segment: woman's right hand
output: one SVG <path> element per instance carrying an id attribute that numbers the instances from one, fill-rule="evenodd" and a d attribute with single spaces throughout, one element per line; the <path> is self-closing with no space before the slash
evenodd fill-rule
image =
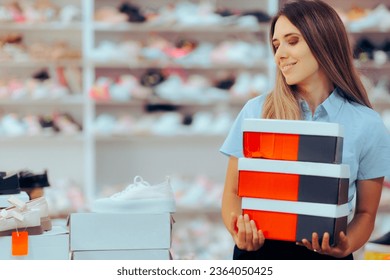
<path id="1" fill-rule="evenodd" d="M 249 217 L 247 214 L 243 215 L 236 215 L 235 213 L 231 213 L 231 218 L 230 233 L 231 233 L 235 243 L 239 249 L 249 251 L 256 251 L 262 247 L 264 243 L 265 239 L 262 231 L 257 229 L 256 225 L 254 221 L 249 219 Z"/>

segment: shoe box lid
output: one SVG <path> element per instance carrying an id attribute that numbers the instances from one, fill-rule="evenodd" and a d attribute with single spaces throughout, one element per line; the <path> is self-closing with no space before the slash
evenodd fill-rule
<path id="1" fill-rule="evenodd" d="M 242 127 L 243 131 L 276 133 L 290 134 L 311 135 L 323 136 L 344 137 L 344 131 L 343 126 L 337 123 L 321 122 L 310 121 L 296 120 L 285 120 L 265 119 L 261 119 L 247 118 L 249 119 L 244 119 Z"/>
<path id="2" fill-rule="evenodd" d="M 291 174 L 307 175 L 312 176 L 331 177 L 338 178 L 349 178 L 350 174 L 349 170 L 349 166 L 346 164 L 331 164 L 323 163 L 301 162 L 293 161 L 260 159 L 240 158 L 239 161 L 239 170 L 244 170 L 251 171 L 280 173 Z"/>
<path id="3" fill-rule="evenodd" d="M 70 244 L 70 251 L 99 250 L 111 250 L 156 249 L 169 249 L 171 246 L 171 235 L 173 220 L 169 213 L 153 214 L 103 213 L 73 213 L 69 216 Z"/>

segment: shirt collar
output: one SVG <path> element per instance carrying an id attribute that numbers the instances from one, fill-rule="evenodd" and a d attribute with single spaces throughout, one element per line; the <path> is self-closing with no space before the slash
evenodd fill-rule
<path id="1" fill-rule="evenodd" d="M 335 88 L 335 89 L 329 96 L 322 104 L 323 107 L 326 111 L 330 118 L 331 119 L 336 116 L 339 112 L 342 106 L 345 102 L 345 100 L 340 94 L 340 90 L 339 88 Z"/>
<path id="2" fill-rule="evenodd" d="M 326 114 L 328 115 L 330 119 L 333 119 L 338 113 L 342 106 L 345 101 L 343 97 L 341 97 L 340 92 L 339 94 L 340 89 L 336 88 L 335 89 L 324 102 L 319 105 L 316 110 L 315 114 L 316 116 Z M 302 98 L 300 98 L 299 101 L 300 107 L 302 111 L 304 118 L 304 119 L 311 118 L 311 111 L 306 101 Z"/>

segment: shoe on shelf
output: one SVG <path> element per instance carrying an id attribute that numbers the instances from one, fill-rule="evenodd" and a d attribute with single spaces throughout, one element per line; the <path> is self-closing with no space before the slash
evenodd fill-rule
<path id="1" fill-rule="evenodd" d="M 170 179 L 168 176 L 162 184 L 151 185 L 140 176 L 136 176 L 133 183 L 126 187 L 123 191 L 116 193 L 109 197 L 98 199 L 91 204 L 91 212 L 104 213 L 164 213 L 168 212 L 172 213 L 176 211 L 176 205 L 172 188 L 170 184 Z"/>
<path id="2" fill-rule="evenodd" d="M 17 231 L 27 231 L 31 235 L 38 235 L 43 233 L 43 230 L 41 226 L 40 219 L 40 213 L 38 209 L 34 209 L 24 212 L 20 212 L 14 211 L 9 217 L 7 211 L 2 210 L 0 213 L 0 236 L 7 236 L 12 235 L 12 232 Z"/>
<path id="3" fill-rule="evenodd" d="M 367 242 L 364 249 L 365 253 L 365 259 L 385 259 L 390 260 L 390 231 L 378 238 L 371 241 Z"/>
<path id="4" fill-rule="evenodd" d="M 31 200 L 43 196 L 43 188 L 48 186 L 49 188 L 50 184 L 48 180 L 47 170 L 46 169 L 43 173 L 37 174 L 32 172 L 28 170 L 23 170 L 19 172 L 19 183 L 21 190 L 26 192 Z"/>
<path id="5" fill-rule="evenodd" d="M 52 225 L 51 220 L 49 216 L 49 211 L 48 204 L 45 198 L 43 197 L 36 198 L 26 202 L 15 197 L 9 197 L 8 202 L 13 206 L 3 209 L 1 216 L 5 218 L 9 218 L 14 217 L 14 215 L 22 214 L 26 212 L 34 210 L 38 210 L 40 214 L 40 223 L 43 231 L 49 231 L 52 229 Z"/>
<path id="6" fill-rule="evenodd" d="M 50 186 L 48 179 L 47 170 L 40 174 L 35 174 L 28 170 L 23 170 L 19 172 L 19 184 L 21 188 L 31 188 L 42 187 L 46 187 Z"/>
<path id="7" fill-rule="evenodd" d="M 18 174 L 12 174 L 7 176 L 5 172 L 1 172 L 0 181 L 0 195 L 15 194 L 21 193 L 20 192 L 20 188 Z"/>
<path id="8" fill-rule="evenodd" d="M 388 8 L 387 8 L 385 4 L 381 4 L 372 10 L 365 16 L 357 20 L 353 21 L 350 22 L 348 27 L 350 31 L 355 32 L 360 32 L 366 30 L 373 29 L 377 29 L 381 31 L 387 31 L 390 27 L 390 22 L 389 18 L 390 12 Z"/>

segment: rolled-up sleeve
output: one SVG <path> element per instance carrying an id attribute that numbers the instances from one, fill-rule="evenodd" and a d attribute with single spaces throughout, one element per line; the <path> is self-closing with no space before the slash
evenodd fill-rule
<path id="1" fill-rule="evenodd" d="M 248 101 L 243 107 L 234 122 L 225 140 L 220 149 L 220 152 L 228 156 L 233 156 L 238 158 L 243 157 L 243 138 L 242 123 L 244 119 L 249 118 L 260 118 L 262 111 L 262 109 L 266 95 L 262 95 L 254 98 Z"/>

